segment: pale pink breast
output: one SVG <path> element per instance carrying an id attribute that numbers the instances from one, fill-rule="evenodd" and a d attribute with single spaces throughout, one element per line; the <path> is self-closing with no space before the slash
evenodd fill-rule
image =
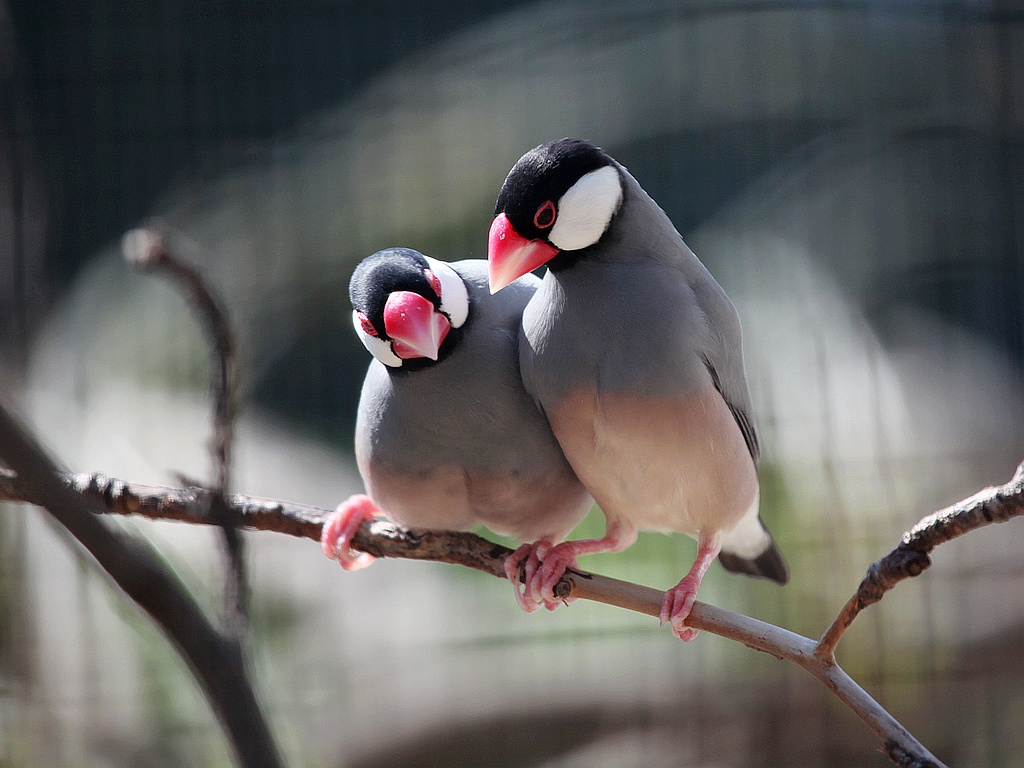
<path id="1" fill-rule="evenodd" d="M 629 519 L 640 529 L 683 532 L 693 536 L 733 528 L 750 509 L 758 494 L 756 471 L 745 441 L 722 396 L 712 387 L 684 397 L 652 398 L 619 393 L 598 393 L 575 388 L 547 412 L 553 429 L 572 467 L 607 515 Z"/>

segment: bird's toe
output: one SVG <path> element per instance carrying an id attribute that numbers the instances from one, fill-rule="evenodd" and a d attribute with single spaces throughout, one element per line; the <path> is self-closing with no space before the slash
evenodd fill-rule
<path id="1" fill-rule="evenodd" d="M 379 509 L 369 497 L 363 494 L 356 494 L 340 504 L 324 524 L 321 533 L 321 545 L 325 555 L 329 558 L 338 560 L 344 570 L 358 570 L 371 564 L 376 559 L 372 555 L 351 549 L 352 541 L 357 531 L 364 521 L 373 521 Z"/>
<path id="2" fill-rule="evenodd" d="M 685 624 L 695 602 L 699 583 L 695 584 L 693 580 L 688 577 L 682 580 L 677 586 L 667 591 L 664 598 L 660 615 L 661 624 L 668 622 L 674 635 L 678 638 L 687 642 L 692 640 L 698 635 L 699 631 Z"/>

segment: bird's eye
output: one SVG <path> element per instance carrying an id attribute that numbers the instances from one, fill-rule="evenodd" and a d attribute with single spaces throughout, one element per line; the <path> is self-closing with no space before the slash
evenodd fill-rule
<path id="1" fill-rule="evenodd" d="M 379 335 L 372 323 L 365 314 L 360 312 L 358 315 L 359 321 L 363 331 L 373 337 L 378 337 Z"/>
<path id="2" fill-rule="evenodd" d="M 425 269 L 424 274 L 433 291 L 438 298 L 441 298 L 442 288 L 440 279 L 429 269 Z"/>
<path id="3" fill-rule="evenodd" d="M 556 211 L 554 203 L 549 200 L 542 204 L 538 209 L 533 219 L 535 226 L 541 229 L 546 229 L 552 226 L 556 217 Z"/>

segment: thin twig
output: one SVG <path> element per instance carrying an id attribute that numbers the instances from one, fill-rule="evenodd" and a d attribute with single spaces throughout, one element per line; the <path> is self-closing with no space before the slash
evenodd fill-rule
<path id="1" fill-rule="evenodd" d="M 881 600 L 885 593 L 902 580 L 917 576 L 931 565 L 930 553 L 937 546 L 983 526 L 1003 522 L 1024 513 L 1024 462 L 1022 462 L 1009 482 L 1003 485 L 989 487 L 970 497 L 925 517 L 903 536 L 899 545 L 879 561 L 871 565 L 856 591 L 818 642 L 816 654 L 823 659 L 833 659 L 836 646 L 844 633 L 863 609 Z"/>
<path id="2" fill-rule="evenodd" d="M 941 768 L 942 764 L 929 751 L 836 664 L 833 658 L 820 656 L 816 641 L 749 617 L 696 601 L 687 623 L 695 628 L 745 644 L 751 648 L 797 663 L 817 678 L 869 726 L 883 740 L 883 748 L 896 765 Z M 380 521 L 362 525 L 354 540 L 354 547 L 375 556 L 437 561 L 463 565 L 505 579 L 504 562 L 511 550 L 470 533 L 435 531 L 414 533 Z M 196 489 L 176 490 L 128 483 L 95 474 L 68 475 L 65 479 L 72 488 L 98 501 L 107 512 L 203 524 L 213 523 Z M 319 541 L 322 522 L 330 515 L 330 510 L 282 501 L 259 499 L 236 494 L 226 497 L 227 506 L 239 526 L 256 530 L 279 532 Z M 664 593 L 655 589 L 573 569 L 555 588 L 557 596 L 587 599 L 658 617 Z M 13 476 L 0 473 L 0 499 L 32 501 Z"/>
<path id="3" fill-rule="evenodd" d="M 123 238 L 122 250 L 127 261 L 143 270 L 159 270 L 168 276 L 187 296 L 205 336 L 210 356 L 211 375 L 210 392 L 213 405 L 210 447 L 214 478 L 212 492 L 205 496 L 213 517 L 221 525 L 229 566 L 224 595 L 229 632 L 239 638 L 244 637 L 249 615 L 249 596 L 244 543 L 224 505 L 223 497 L 230 489 L 235 408 L 234 403 L 236 360 L 236 347 L 232 330 L 221 301 L 200 270 L 183 259 L 169 246 L 167 236 L 153 227 L 129 231 Z"/>
<path id="4" fill-rule="evenodd" d="M 234 427 L 234 408 L 233 401 L 236 354 L 234 336 L 222 302 L 199 269 L 186 261 L 171 248 L 164 233 L 152 228 L 141 228 L 127 232 L 123 239 L 123 252 L 126 260 L 141 269 L 163 271 L 185 293 L 193 308 L 208 344 L 211 360 L 212 439 L 210 443 L 214 476 L 213 488 L 224 493 L 230 491 L 231 455 Z"/>
<path id="5" fill-rule="evenodd" d="M 270 731 L 247 675 L 242 650 L 238 642 L 221 636 L 211 625 L 192 598 L 168 572 L 150 548 L 142 541 L 111 529 L 94 513 L 103 511 L 103 504 L 96 504 L 96 497 L 79 493 L 55 467 L 52 461 L 16 420 L 0 406 L 0 460 L 17 473 L 16 487 L 22 497 L 46 509 L 92 556 L 107 575 L 157 623 L 187 661 L 229 738 L 240 765 L 249 768 L 279 768 L 281 762 Z M 12 475 L 4 471 L 4 482 L 11 481 Z"/>

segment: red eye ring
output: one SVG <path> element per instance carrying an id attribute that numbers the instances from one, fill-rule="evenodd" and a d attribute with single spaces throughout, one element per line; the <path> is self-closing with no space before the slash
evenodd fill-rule
<path id="1" fill-rule="evenodd" d="M 372 323 L 365 314 L 358 312 L 357 315 L 363 331 L 373 337 L 378 337 L 379 335 Z"/>
<path id="2" fill-rule="evenodd" d="M 424 274 L 433 291 L 438 298 L 441 298 L 442 290 L 442 285 L 440 279 L 429 269 L 425 269 Z"/>
<path id="3" fill-rule="evenodd" d="M 556 217 L 556 209 L 554 203 L 549 200 L 544 203 L 540 206 L 535 214 L 533 221 L 534 225 L 539 229 L 545 229 L 549 228 L 554 224 Z"/>

